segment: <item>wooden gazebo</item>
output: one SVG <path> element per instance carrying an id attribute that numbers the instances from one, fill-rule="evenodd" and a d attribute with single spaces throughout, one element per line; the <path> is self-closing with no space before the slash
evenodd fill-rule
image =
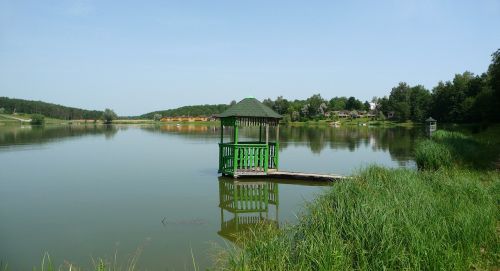
<path id="1" fill-rule="evenodd" d="M 271 109 L 254 98 L 245 98 L 218 116 L 221 122 L 221 135 L 219 147 L 219 174 L 236 177 L 245 175 L 249 176 L 256 175 L 267 175 L 268 171 L 278 169 L 279 161 L 279 120 L 283 117 Z M 259 126 L 259 140 L 243 142 L 239 141 L 238 129 L 243 126 Z M 270 143 L 269 136 L 269 128 L 273 126 L 276 130 L 276 140 Z M 224 130 L 225 126 L 231 133 L 231 142 L 224 143 Z"/>
<path id="2" fill-rule="evenodd" d="M 432 134 L 436 131 L 437 127 L 437 120 L 436 120 L 431 117 L 429 117 L 429 118 L 425 120 L 426 124 L 426 129 L 428 136 L 432 136 Z"/>

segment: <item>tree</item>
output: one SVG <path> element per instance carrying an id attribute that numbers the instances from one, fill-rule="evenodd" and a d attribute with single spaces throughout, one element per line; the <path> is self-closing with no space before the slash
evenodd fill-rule
<path id="1" fill-rule="evenodd" d="M 320 94 L 315 94 L 306 100 L 307 104 L 309 105 L 308 107 L 308 111 L 307 116 L 310 117 L 314 117 L 319 115 L 320 113 L 321 115 L 320 107 L 321 109 L 321 105 L 325 103 L 325 101 L 321 96 Z"/>
<path id="2" fill-rule="evenodd" d="M 282 96 L 278 96 L 280 97 L 277 97 L 276 101 L 269 103 L 273 106 L 271 108 L 277 112 L 278 113 L 283 115 L 284 114 L 288 112 L 289 104 L 288 100 L 284 99 Z"/>
<path id="3" fill-rule="evenodd" d="M 45 119 L 44 115 L 40 114 L 33 114 L 31 117 L 31 122 L 29 122 L 33 125 L 43 125 L 45 121 Z"/>
<path id="4" fill-rule="evenodd" d="M 417 122 L 422 122 L 428 117 L 431 100 L 431 96 L 430 92 L 421 85 L 417 85 L 410 89 L 410 120 Z"/>
<path id="5" fill-rule="evenodd" d="M 333 97 L 329 102 L 328 107 L 329 105 L 329 110 L 336 111 L 345 110 L 346 108 L 347 98 L 345 97 Z"/>
<path id="6" fill-rule="evenodd" d="M 3 108 L 0 108 L 0 114 L 4 114 L 5 112 L 5 108 L 1 107 Z"/>
<path id="7" fill-rule="evenodd" d="M 492 63 L 490 64 L 488 69 L 489 85 L 492 93 L 493 99 L 490 106 L 493 114 L 489 119 L 497 121 L 500 121 L 500 49 L 492 54 Z"/>
<path id="8" fill-rule="evenodd" d="M 377 116 L 377 120 L 385 121 L 386 118 L 382 111 L 379 111 L 378 115 Z"/>
<path id="9" fill-rule="evenodd" d="M 364 101 L 366 102 L 363 104 L 363 110 L 368 111 L 370 110 L 370 103 L 368 101 Z"/>
<path id="10" fill-rule="evenodd" d="M 106 108 L 102 116 L 102 118 L 106 124 L 111 124 L 113 120 L 115 120 L 117 117 L 116 113 L 113 110 Z"/>
<path id="11" fill-rule="evenodd" d="M 155 115 L 154 113 L 153 120 L 156 121 L 160 121 L 162 117 L 162 115 L 157 113 Z"/>
<path id="12" fill-rule="evenodd" d="M 470 101 L 466 102 L 467 94 L 471 92 L 469 89 L 474 78 L 473 74 L 469 72 L 465 72 L 462 74 L 456 74 L 452 82 L 448 81 L 444 83 L 440 82 L 433 90 L 431 111 L 433 116 L 439 120 L 447 122 L 464 122 L 468 117 L 470 113 L 469 111 L 472 107 L 468 105 Z"/>
<path id="13" fill-rule="evenodd" d="M 345 108 L 347 110 L 361 110 L 363 107 L 363 103 L 359 100 L 358 100 L 354 97 L 349 97 L 347 100 Z"/>
<path id="14" fill-rule="evenodd" d="M 298 111 L 294 110 L 290 113 L 291 120 L 294 121 L 298 121 L 300 118 L 300 113 Z"/>
<path id="15" fill-rule="evenodd" d="M 264 99 L 262 102 L 262 103 L 270 108 L 273 108 L 274 106 L 274 101 L 270 98 L 266 98 L 268 99 Z"/>
<path id="16" fill-rule="evenodd" d="M 431 93 L 421 85 L 410 87 L 406 82 L 402 82 L 396 87 L 392 88 L 387 105 L 390 111 L 394 111 L 396 119 L 402 121 L 409 120 L 421 122 L 427 117 L 429 111 L 429 107 L 431 100 Z"/>
<path id="17" fill-rule="evenodd" d="M 291 122 L 291 116 L 289 114 L 285 114 L 282 121 L 283 121 L 284 124 L 287 124 Z"/>

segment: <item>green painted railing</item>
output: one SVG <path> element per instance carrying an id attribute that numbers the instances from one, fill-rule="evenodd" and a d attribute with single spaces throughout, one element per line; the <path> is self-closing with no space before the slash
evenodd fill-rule
<path id="1" fill-rule="evenodd" d="M 225 143 L 219 144 L 219 173 L 231 175 L 248 172 L 254 172 L 267 173 L 268 169 L 274 169 L 278 168 L 279 152 L 279 144 L 275 143 L 269 143 L 267 146 L 265 143 L 255 142 L 241 142 L 237 144 L 231 143 Z"/>

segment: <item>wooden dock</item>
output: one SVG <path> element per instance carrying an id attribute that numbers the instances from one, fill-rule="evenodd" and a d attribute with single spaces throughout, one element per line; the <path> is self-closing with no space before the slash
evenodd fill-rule
<path id="1" fill-rule="evenodd" d="M 279 171 L 270 171 L 267 176 L 272 178 L 287 179 L 309 180 L 316 181 L 329 181 L 331 182 L 347 179 L 350 177 L 334 174 L 329 174 L 307 173 L 299 172 Z"/>
<path id="2" fill-rule="evenodd" d="M 265 172 L 253 171 L 240 171 L 237 175 L 233 176 L 237 178 L 240 177 L 247 177 L 268 178 L 285 179 L 290 179 L 310 181 L 328 181 L 330 182 L 348 179 L 351 177 L 334 174 L 326 174 L 310 173 L 298 172 L 282 171 L 270 170 L 266 174 Z"/>

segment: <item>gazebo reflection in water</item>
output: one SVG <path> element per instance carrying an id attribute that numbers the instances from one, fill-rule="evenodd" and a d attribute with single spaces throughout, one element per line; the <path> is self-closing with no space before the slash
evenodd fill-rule
<path id="1" fill-rule="evenodd" d="M 252 229 L 266 224 L 279 227 L 278 214 L 279 216 L 279 192 L 277 183 L 269 182 L 264 180 L 260 181 L 238 181 L 231 178 L 223 177 L 219 177 L 219 197 L 220 195 L 219 205 L 221 212 L 221 227 L 218 233 L 219 235 L 232 242 L 236 243 Z M 270 217 L 270 211 L 274 211 L 274 218 Z M 230 214 L 229 217 L 225 216 L 226 212 Z"/>

